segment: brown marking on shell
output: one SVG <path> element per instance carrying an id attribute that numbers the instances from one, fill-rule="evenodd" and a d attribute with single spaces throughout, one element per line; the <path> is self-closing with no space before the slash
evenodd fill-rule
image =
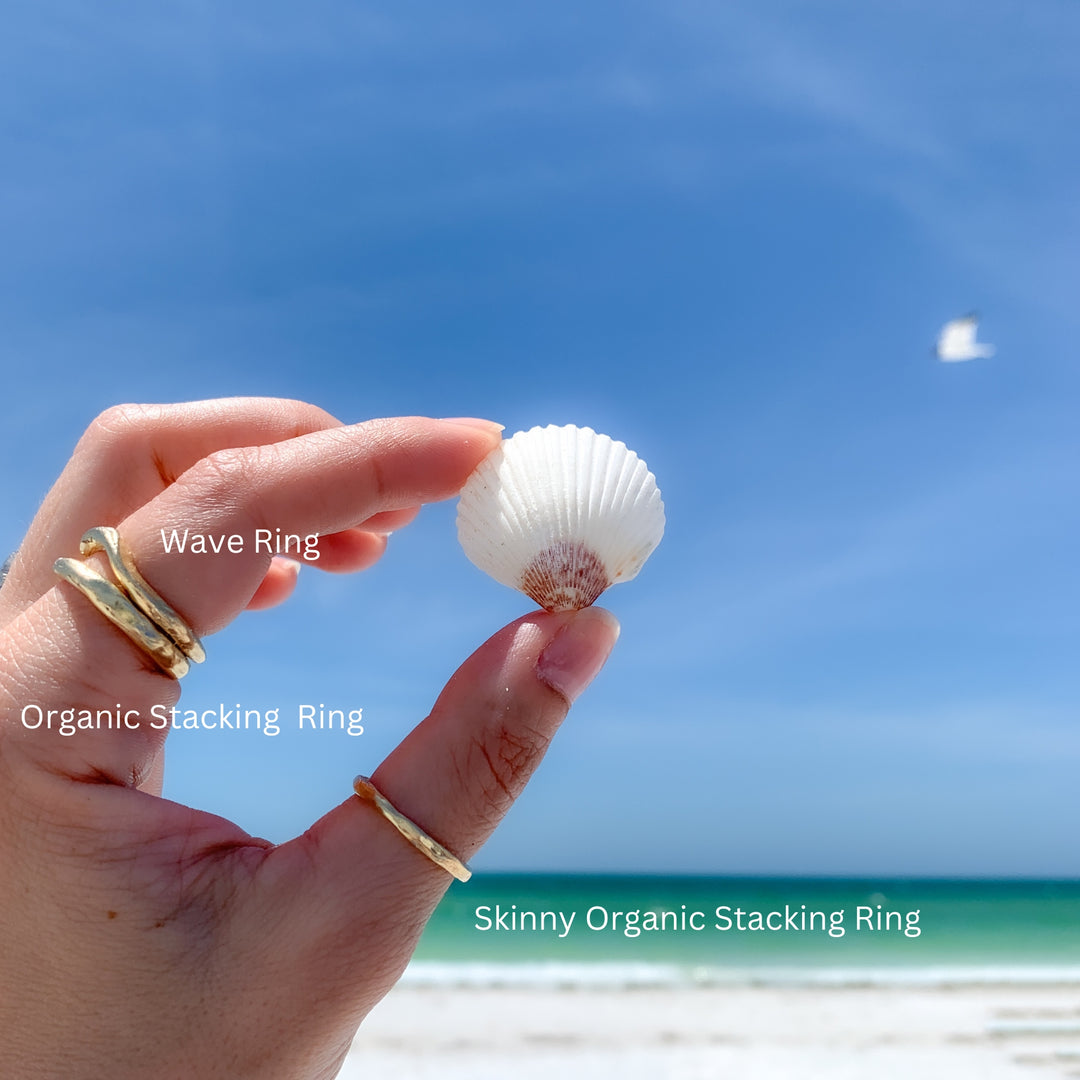
<path id="1" fill-rule="evenodd" d="M 577 610 L 591 605 L 610 584 L 603 562 L 590 550 L 578 541 L 559 541 L 536 557 L 522 573 L 520 589 L 547 611 Z"/>

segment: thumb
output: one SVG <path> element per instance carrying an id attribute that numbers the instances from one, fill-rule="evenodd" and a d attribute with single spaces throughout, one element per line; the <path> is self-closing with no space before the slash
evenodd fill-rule
<path id="1" fill-rule="evenodd" d="M 618 622 L 609 612 L 594 607 L 575 612 L 534 612 L 507 626 L 478 649 L 450 680 L 429 717 L 410 733 L 373 775 L 375 786 L 402 812 L 461 859 L 468 860 L 494 830 L 534 772 L 573 701 L 599 673 L 619 634 Z M 386 972 L 385 982 L 368 1006 L 392 985 L 407 962 L 425 922 L 452 880 L 447 872 L 414 848 L 367 802 L 353 797 L 320 820 L 306 835 L 277 849 L 276 858 L 296 858 L 308 887 L 320 896 L 324 931 L 330 930 L 340 945 L 334 954 L 350 970 L 362 959 L 366 970 Z"/>
<path id="2" fill-rule="evenodd" d="M 524 788 L 571 705 L 599 673 L 619 635 L 619 624 L 608 611 L 590 607 L 577 612 L 553 614 L 540 612 L 517 621 L 494 637 L 460 668 L 441 695 L 430 717 L 413 731 L 374 775 L 375 784 L 396 806 L 398 798 L 425 821 L 461 859 L 467 859 L 483 844 Z"/>

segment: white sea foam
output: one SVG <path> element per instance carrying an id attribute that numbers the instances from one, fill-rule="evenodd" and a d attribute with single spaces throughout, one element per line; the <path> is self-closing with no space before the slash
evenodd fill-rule
<path id="1" fill-rule="evenodd" d="M 414 961 L 408 967 L 401 982 L 413 986 L 491 988 L 509 987 L 554 989 L 563 988 L 617 989 L 644 988 L 661 988 L 687 984 L 689 973 L 675 965 L 652 964 L 539 962 L 525 963 L 469 962 L 465 963 Z"/>
<path id="2" fill-rule="evenodd" d="M 577 963 L 500 963 L 412 961 L 401 980 L 403 984 L 414 987 L 569 989 L 651 989 L 723 986 L 833 987 L 838 988 L 887 987 L 914 988 L 996 986 L 1080 986 L 1080 966 L 1038 966 L 1030 965 L 846 968 L 754 968 L 685 967 L 667 964 Z"/>

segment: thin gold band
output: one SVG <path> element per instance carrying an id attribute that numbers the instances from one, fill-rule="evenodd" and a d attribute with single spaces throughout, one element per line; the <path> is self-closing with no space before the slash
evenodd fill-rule
<path id="1" fill-rule="evenodd" d="M 85 563 L 72 558 L 60 558 L 54 564 L 54 572 L 82 593 L 92 605 L 124 633 L 166 673 L 177 679 L 188 673 L 190 662 L 201 663 L 205 658 L 205 652 L 198 638 L 182 618 L 154 591 L 137 570 L 132 556 L 116 530 L 111 527 L 95 527 L 81 538 L 80 549 L 85 558 L 97 552 L 104 552 L 118 583 L 109 581 Z"/>
<path id="2" fill-rule="evenodd" d="M 397 830 L 408 841 L 431 860 L 458 880 L 464 882 L 469 880 L 472 875 L 470 870 L 446 848 L 399 811 L 376 789 L 369 777 L 359 776 L 354 781 L 354 791 L 363 800 L 372 802 L 377 809 Z"/>

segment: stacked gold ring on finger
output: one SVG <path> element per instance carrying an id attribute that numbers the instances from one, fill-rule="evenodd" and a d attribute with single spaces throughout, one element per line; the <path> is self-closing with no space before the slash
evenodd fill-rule
<path id="1" fill-rule="evenodd" d="M 115 528 L 105 526 L 92 528 L 81 538 L 80 549 L 84 557 L 103 551 L 116 578 L 115 585 L 82 561 L 71 558 L 60 558 L 54 564 L 54 572 L 77 589 L 107 618 L 123 632 L 165 672 L 178 679 L 187 673 L 191 662 L 200 663 L 205 659 L 205 652 L 198 637 L 176 611 L 159 596 L 139 573 L 130 552 Z"/>
<path id="2" fill-rule="evenodd" d="M 388 822 L 412 845 L 434 863 L 463 883 L 472 877 L 472 871 L 448 849 L 432 837 L 394 806 L 375 786 L 369 777 L 357 776 L 354 781 L 354 792 L 363 800 L 371 803 Z"/>

